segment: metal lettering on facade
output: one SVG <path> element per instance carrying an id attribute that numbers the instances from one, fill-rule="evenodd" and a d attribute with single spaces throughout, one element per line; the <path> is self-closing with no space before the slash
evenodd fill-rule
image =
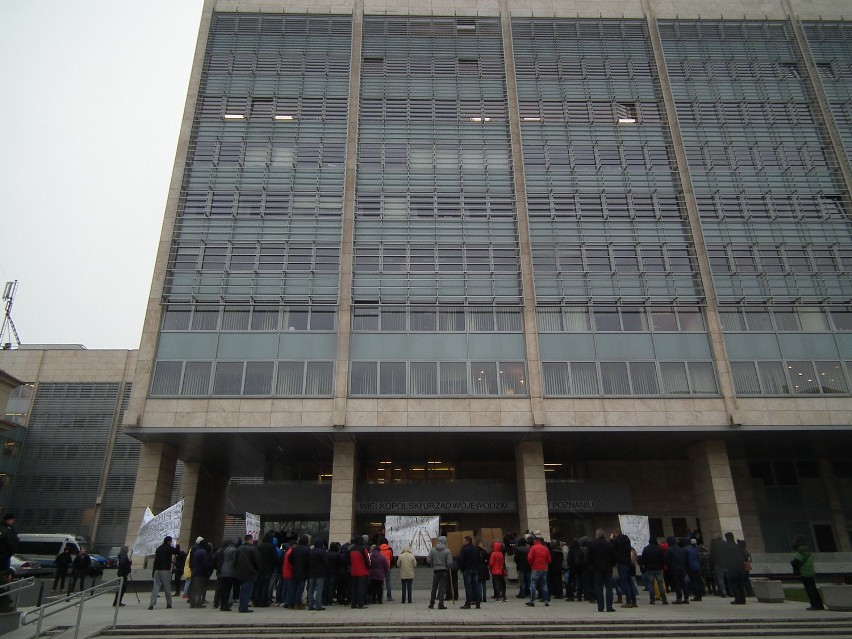
<path id="1" fill-rule="evenodd" d="M 596 510 L 595 500 L 553 500 L 549 502 L 549 511 L 554 512 L 592 511 Z"/>
<path id="2" fill-rule="evenodd" d="M 358 512 L 430 513 L 453 512 L 480 512 L 511 511 L 515 508 L 514 504 L 508 501 L 496 500 L 461 500 L 395 501 L 390 500 L 386 501 L 358 501 Z"/>

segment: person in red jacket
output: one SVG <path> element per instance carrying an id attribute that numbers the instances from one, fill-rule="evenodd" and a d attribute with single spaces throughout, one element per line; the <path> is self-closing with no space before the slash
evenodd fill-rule
<path id="1" fill-rule="evenodd" d="M 385 577 L 386 597 L 386 601 L 393 601 L 391 589 L 391 570 L 395 564 L 393 551 L 386 538 L 382 538 L 379 548 L 380 552 L 384 556 L 388 563 L 388 570 Z"/>
<path id="2" fill-rule="evenodd" d="M 290 607 L 287 603 L 291 588 L 295 588 L 295 584 L 293 580 L 293 573 L 292 564 L 289 560 L 294 547 L 291 543 L 284 554 L 282 565 L 282 573 L 281 575 L 283 584 L 282 589 L 282 600 L 280 603 L 285 607 Z"/>
<path id="3" fill-rule="evenodd" d="M 534 607 L 537 594 L 537 590 L 540 590 L 545 606 L 549 606 L 549 594 L 547 578 L 548 568 L 551 558 L 550 552 L 544 544 L 540 537 L 536 537 L 533 542 L 528 554 L 528 561 L 530 565 L 531 574 L 530 585 L 530 599 L 525 605 Z"/>
<path id="4" fill-rule="evenodd" d="M 363 538 L 357 535 L 352 538 L 348 556 L 350 569 L 351 587 L 350 585 L 351 608 L 363 609 L 366 604 L 370 559 L 363 543 Z"/>
<path id="5" fill-rule="evenodd" d="M 489 571 L 492 577 L 493 593 L 493 600 L 506 602 L 506 575 L 505 558 L 503 553 L 502 544 L 498 541 L 492 542 L 492 551 L 489 556 L 488 565 Z"/>

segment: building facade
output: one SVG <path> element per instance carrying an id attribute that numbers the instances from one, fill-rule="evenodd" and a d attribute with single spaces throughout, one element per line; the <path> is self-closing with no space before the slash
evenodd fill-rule
<path id="1" fill-rule="evenodd" d="M 440 515 L 446 530 L 541 530 L 563 539 L 615 524 L 617 513 L 648 514 L 654 534 L 681 534 L 697 528 L 708 538 L 731 530 L 755 551 L 786 552 L 793 534 L 802 533 L 821 552 L 852 551 L 852 305 L 852 169 L 852 29 L 838 0 L 745 2 L 439 0 L 415 5 L 388 1 L 207 0 L 204 12 L 145 323 L 123 427 L 141 446 L 127 533 L 131 542 L 145 507 L 160 511 L 173 501 L 176 467 L 181 467 L 185 538 L 220 534 L 226 515 L 259 514 L 269 523 L 322 522 L 333 541 L 378 529 L 387 514 Z"/>

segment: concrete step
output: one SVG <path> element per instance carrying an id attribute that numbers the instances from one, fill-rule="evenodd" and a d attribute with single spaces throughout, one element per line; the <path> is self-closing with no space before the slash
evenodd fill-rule
<path id="1" fill-rule="evenodd" d="M 505 623 L 471 622 L 443 620 L 429 623 L 312 623 L 252 624 L 244 623 L 205 625 L 118 626 L 115 630 L 107 629 L 94 636 L 106 639 L 148 639 L 165 635 L 176 638 L 235 639 L 254 637 L 280 637 L 286 639 L 354 639 L 380 637 L 384 639 L 515 639 L 519 636 L 530 636 L 539 639 L 600 639 L 623 636 L 653 639 L 657 637 L 670 638 L 724 637 L 728 639 L 759 637 L 763 639 L 779 638 L 852 637 L 852 628 L 847 617 L 835 620 L 721 621 L 644 621 L 632 620 L 605 622 L 582 621 Z"/>

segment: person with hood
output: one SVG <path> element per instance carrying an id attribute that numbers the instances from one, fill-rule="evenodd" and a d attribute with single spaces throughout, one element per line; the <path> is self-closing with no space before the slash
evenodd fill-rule
<path id="1" fill-rule="evenodd" d="M 307 582 L 309 575 L 309 536 L 303 533 L 299 538 L 297 543 L 293 548 L 288 559 L 292 567 L 292 585 L 288 592 L 288 596 L 286 602 L 286 607 L 298 610 L 303 610 L 302 598 Z"/>
<path id="2" fill-rule="evenodd" d="M 235 569 L 236 577 L 239 582 L 239 613 L 249 613 L 254 611 L 249 608 L 249 605 L 257 576 L 260 570 L 260 557 L 251 534 L 245 535 L 245 543 L 238 548 L 235 558 Z"/>
<path id="3" fill-rule="evenodd" d="M 492 542 L 492 550 L 489 556 L 488 565 L 492 580 L 493 600 L 498 601 L 506 602 L 506 571 L 505 560 L 502 543 L 496 540 Z"/>
<path id="4" fill-rule="evenodd" d="M 794 553 L 791 562 L 794 574 L 799 576 L 809 600 L 810 605 L 806 610 L 813 611 L 824 610 L 824 606 L 819 592 L 816 587 L 815 578 L 814 558 L 806 544 L 804 536 L 799 534 L 794 537 L 792 547 Z"/>
<path id="5" fill-rule="evenodd" d="M 613 605 L 613 595 L 614 581 L 612 577 L 612 570 L 616 563 L 615 554 L 610 543 L 606 538 L 605 529 L 596 529 L 595 539 L 589 546 L 588 564 L 593 573 L 594 583 L 594 591 L 599 612 L 615 612 Z M 606 591 L 604 596 L 604 587 Z"/>
<path id="6" fill-rule="evenodd" d="M 481 590 L 479 586 L 479 573 L 480 555 L 478 549 L 473 543 L 472 537 L 466 535 L 463 539 L 463 545 L 459 554 L 457 564 L 457 568 L 462 573 L 465 592 L 465 603 L 460 607 L 463 609 L 471 609 L 471 604 L 475 604 L 476 608 L 480 609 L 480 598 Z"/>
<path id="7" fill-rule="evenodd" d="M 212 574 L 211 547 L 206 541 L 202 541 L 198 546 L 192 555 L 191 564 L 191 572 L 192 576 L 190 598 L 190 608 L 201 608 L 206 607 L 205 600 L 209 579 Z"/>
<path id="8" fill-rule="evenodd" d="M 340 542 L 332 542 L 326 551 L 328 563 L 328 574 L 323 589 L 323 605 L 333 605 L 335 602 L 340 559 Z M 342 603 L 338 600 L 337 603 Z"/>
<path id="9" fill-rule="evenodd" d="M 401 603 L 412 603 L 412 587 L 417 563 L 409 545 L 405 545 L 400 555 L 397 559 L 396 564 L 400 571 L 401 589 Z"/>
<path id="10" fill-rule="evenodd" d="M 635 580 L 630 573 L 632 563 L 631 558 L 631 543 L 629 537 L 620 530 L 616 530 L 613 536 L 612 544 L 616 559 L 616 565 L 620 587 L 625 599 L 621 607 L 630 608 L 638 606 L 636 602 L 637 590 Z"/>
<path id="11" fill-rule="evenodd" d="M 565 601 L 571 601 L 575 600 L 582 601 L 584 592 L 583 581 L 583 571 L 585 564 L 585 556 L 580 546 L 579 540 L 575 538 L 571 540 L 568 546 L 565 560 L 567 567 Z"/>
<path id="12" fill-rule="evenodd" d="M 238 582 L 235 567 L 235 562 L 237 550 L 237 543 L 228 540 L 224 540 L 223 548 L 216 553 L 216 562 L 215 566 L 217 571 L 216 593 L 214 603 L 218 605 L 220 611 L 231 611 L 231 606 L 230 601 L 234 583 Z"/>
<path id="13" fill-rule="evenodd" d="M 548 585 L 548 568 L 551 561 L 551 554 L 540 537 L 535 537 L 527 555 L 527 559 L 530 569 L 530 592 L 529 599 L 526 603 L 527 606 L 534 607 L 537 596 L 537 592 L 541 594 L 544 605 L 549 606 L 550 599 Z"/>
<path id="14" fill-rule="evenodd" d="M 321 539 L 317 539 L 308 554 L 308 567 L 307 604 L 308 610 L 320 611 L 325 609 L 322 604 L 323 598 L 324 586 L 329 574 L 329 561 L 325 541 Z"/>
<path id="15" fill-rule="evenodd" d="M 264 536 L 262 541 L 257 545 L 257 549 L 260 556 L 260 571 L 257 578 L 253 592 L 252 599 L 254 607 L 269 607 L 269 588 L 272 576 L 275 571 L 277 556 L 276 549 L 272 542 L 273 536 L 273 532 L 269 530 Z"/>
<path id="16" fill-rule="evenodd" d="M 481 601 L 483 603 L 487 601 L 487 585 L 489 581 L 489 571 L 488 562 L 490 554 L 483 546 L 482 542 L 477 540 L 476 546 L 480 557 L 478 572 L 478 577 Z M 493 599 L 493 591 L 492 593 L 492 601 Z"/>
<path id="17" fill-rule="evenodd" d="M 369 575 L 370 557 L 363 543 L 363 538 L 359 535 L 354 535 L 351 540 L 347 555 L 350 572 L 350 604 L 351 608 L 363 609 L 366 605 L 367 591 L 367 587 L 369 580 Z"/>
<path id="18" fill-rule="evenodd" d="M 377 545 L 373 545 L 371 549 L 369 573 L 369 593 L 370 603 L 377 604 L 381 604 L 386 575 L 388 574 L 389 566 L 386 558 Z"/>
<path id="19" fill-rule="evenodd" d="M 433 569 L 433 580 L 431 590 L 429 608 L 432 609 L 435 607 L 435 600 L 437 595 L 439 609 L 448 609 L 444 604 L 446 594 L 449 572 L 453 565 L 453 560 L 452 555 L 447 546 L 447 537 L 442 535 L 438 537 L 437 544 L 430 550 L 426 561 L 427 565 Z"/>
<path id="20" fill-rule="evenodd" d="M 745 557 L 732 532 L 725 532 L 725 543 L 721 560 L 727 576 L 729 592 L 729 596 L 733 596 L 732 605 L 746 605 L 745 576 L 745 568 L 744 570 Z"/>
<path id="21" fill-rule="evenodd" d="M 392 597 L 391 580 L 391 570 L 394 564 L 394 556 L 393 551 L 388 542 L 387 538 L 382 537 L 379 546 L 380 551 L 387 561 L 388 565 L 388 570 L 385 577 L 386 599 L 388 601 L 393 601 Z"/>
<path id="22" fill-rule="evenodd" d="M 281 576 L 279 583 L 279 605 L 288 608 L 287 599 L 289 597 L 290 589 L 294 587 L 292 567 L 289 558 L 293 550 L 294 544 L 286 542 L 283 546 L 283 552 L 280 572 Z"/>
<path id="23" fill-rule="evenodd" d="M 121 579 L 120 588 L 116 595 L 112 606 L 126 606 L 122 602 L 123 596 L 126 589 L 127 578 L 131 570 L 132 561 L 128 554 L 128 546 L 122 546 L 117 556 L 117 565 L 116 576 Z"/>

